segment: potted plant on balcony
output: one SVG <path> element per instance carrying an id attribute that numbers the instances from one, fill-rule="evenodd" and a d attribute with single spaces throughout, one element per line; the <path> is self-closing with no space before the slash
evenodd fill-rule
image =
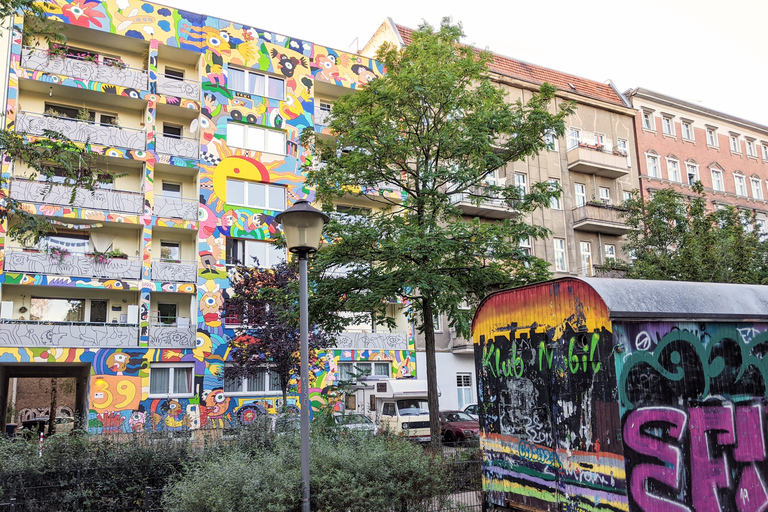
<path id="1" fill-rule="evenodd" d="M 94 263 L 102 264 L 106 264 L 110 262 L 112 258 L 110 256 L 108 251 L 100 251 L 94 250 L 94 251 L 87 253 L 86 252 L 86 256 L 93 259 Z"/>
<path id="2" fill-rule="evenodd" d="M 61 58 L 66 57 L 69 53 L 70 49 L 67 45 L 56 43 L 54 43 L 49 46 L 48 52 L 49 58 Z"/>
<path id="3" fill-rule="evenodd" d="M 115 258 L 122 259 L 127 259 L 128 255 L 125 252 L 118 248 L 114 248 L 107 252 L 107 253 L 110 258 L 115 259 Z"/>
<path id="4" fill-rule="evenodd" d="M 50 247 L 47 249 L 47 253 L 50 258 L 57 261 L 60 264 L 66 256 L 71 255 L 70 251 L 64 248 L 56 247 Z"/>

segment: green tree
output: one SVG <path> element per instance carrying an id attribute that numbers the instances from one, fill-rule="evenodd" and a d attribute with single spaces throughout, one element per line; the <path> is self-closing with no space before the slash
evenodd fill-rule
<path id="1" fill-rule="evenodd" d="M 324 163 L 311 169 L 307 176 L 327 212 L 339 198 L 353 196 L 369 201 L 375 208 L 358 210 L 358 215 L 335 215 L 324 231 L 332 243 L 315 256 L 312 273 L 318 277 L 313 304 L 319 312 L 345 310 L 372 315 L 374 323 L 394 323 L 386 317 L 387 299 L 405 297 L 416 325 L 425 338 L 432 441 L 439 444 L 440 432 L 436 378 L 434 316 L 447 313 L 451 325 L 462 336 L 469 337 L 470 313 L 460 307 L 466 301 L 474 305 L 493 288 L 520 285 L 549 278 L 548 264 L 519 250 L 520 239 L 546 237 L 549 230 L 525 222 L 525 215 L 544 206 L 560 192 L 543 183 L 534 184 L 525 196 L 516 187 L 495 184 L 488 179 L 507 163 L 536 155 L 546 147 L 545 133 L 563 134 L 565 117 L 572 112 L 571 104 L 564 104 L 553 114 L 554 88 L 546 84 L 526 103 L 508 100 L 505 91 L 492 83 L 487 66 L 492 55 L 458 43 L 464 32 L 445 18 L 437 30 L 425 23 L 414 33 L 412 43 L 402 50 L 385 44 L 376 55 L 388 72 L 358 92 L 341 97 L 332 110 L 329 126 L 335 136 L 332 141 L 314 137 L 315 151 Z M 488 200 L 501 201 L 518 213 L 511 218 L 492 222 L 465 217 L 452 199 L 460 194 L 478 204 Z M 400 191 L 399 199 L 367 193 L 372 188 Z M 314 140 L 305 134 L 305 143 Z"/>
<path id="2" fill-rule="evenodd" d="M 709 210 L 701 182 L 697 182 L 693 187 L 694 195 L 688 196 L 672 189 L 663 189 L 656 191 L 651 199 L 646 199 L 637 190 L 624 205 L 627 209 L 624 215 L 630 228 L 624 248 L 634 256 L 624 267 L 628 278 L 643 279 L 738 283 L 764 283 L 768 277 L 766 265 L 767 246 L 760 239 L 755 218 L 731 207 Z"/>

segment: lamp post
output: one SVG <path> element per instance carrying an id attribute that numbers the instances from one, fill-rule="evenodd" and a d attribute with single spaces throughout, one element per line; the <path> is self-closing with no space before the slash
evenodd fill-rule
<path id="1" fill-rule="evenodd" d="M 301 440 L 302 512 L 310 512 L 309 445 L 309 417 L 308 338 L 308 291 L 307 262 L 309 254 L 317 252 L 324 224 L 328 222 L 329 216 L 314 208 L 305 200 L 299 200 L 290 208 L 277 215 L 276 220 L 282 224 L 287 247 L 289 251 L 298 255 L 300 271 L 300 374 Z"/>

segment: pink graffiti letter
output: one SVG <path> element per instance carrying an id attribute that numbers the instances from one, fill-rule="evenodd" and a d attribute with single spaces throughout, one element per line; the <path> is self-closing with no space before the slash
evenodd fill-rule
<path id="1" fill-rule="evenodd" d="M 668 486 L 675 490 L 679 490 L 683 462 L 681 448 L 661 441 L 658 437 L 649 433 L 645 428 L 666 428 L 667 432 L 679 443 L 685 433 L 686 417 L 685 413 L 676 409 L 667 407 L 650 407 L 634 410 L 628 416 L 624 424 L 623 434 L 626 445 L 641 455 L 646 455 L 658 458 L 661 464 L 640 464 L 633 468 L 630 479 L 630 493 L 641 510 L 649 512 L 663 512 L 667 511 L 690 512 L 689 508 L 683 504 L 671 501 L 667 498 L 650 494 L 647 489 L 647 481 L 652 479 Z"/>
<path id="2" fill-rule="evenodd" d="M 732 404 L 713 407 L 693 407 L 689 409 L 690 423 L 690 451 L 691 461 L 692 503 L 696 512 L 719 512 L 721 508 L 718 498 L 718 489 L 730 487 L 730 476 L 727 461 L 724 457 L 718 457 L 713 454 L 715 446 L 730 445 L 735 444 L 734 410 Z"/>

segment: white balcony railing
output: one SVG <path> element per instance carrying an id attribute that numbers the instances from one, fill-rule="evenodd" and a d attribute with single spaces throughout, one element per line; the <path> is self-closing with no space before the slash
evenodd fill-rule
<path id="1" fill-rule="evenodd" d="M 159 217 L 181 219 L 194 221 L 198 221 L 199 201 L 194 199 L 171 197 L 158 194 L 154 196 L 154 214 Z"/>
<path id="2" fill-rule="evenodd" d="M 124 213 L 139 214 L 143 211 L 143 194 L 137 192 L 98 188 L 93 191 L 82 189 L 77 191 L 74 202 L 70 204 L 72 188 L 62 184 L 51 184 L 47 182 L 31 180 L 24 178 L 13 178 L 11 185 L 11 198 L 19 201 L 37 203 L 41 203 L 64 206 L 73 206 L 79 208 L 97 209 Z"/>
<path id="3" fill-rule="evenodd" d="M 169 282 L 196 282 L 197 263 L 193 261 L 176 261 L 152 260 L 152 278 L 154 281 Z"/>
<path id="4" fill-rule="evenodd" d="M 159 133 L 156 136 L 156 149 L 158 153 L 185 158 L 193 159 L 197 159 L 199 154 L 199 147 L 200 143 L 197 139 L 182 137 L 169 136 Z"/>
<path id="5" fill-rule="evenodd" d="M 44 252 L 17 250 L 5 250 L 4 271 L 9 272 L 30 273 L 34 274 L 61 275 L 71 277 L 86 277 L 120 279 L 141 279 L 141 261 L 137 257 L 113 258 L 101 263 L 94 258 L 83 254 L 70 254 L 60 258 L 52 256 Z"/>
<path id="6" fill-rule="evenodd" d="M 27 347 L 39 347 L 106 348 L 138 347 L 139 326 L 134 324 L 99 323 L 85 322 L 53 322 L 0 319 L 0 346 Z"/>
<path id="7" fill-rule="evenodd" d="M 157 74 L 157 92 L 164 95 L 184 98 L 193 100 L 200 101 L 201 97 L 201 86 L 199 81 L 190 79 L 175 77 L 163 74 Z"/>
<path id="8" fill-rule="evenodd" d="M 174 324 L 152 323 L 149 333 L 149 346 L 155 348 L 195 348 L 196 344 L 196 330 L 188 325 L 184 326 Z"/>
<path id="9" fill-rule="evenodd" d="M 37 136 L 45 136 L 45 129 L 60 133 L 74 141 L 135 150 L 146 150 L 146 133 L 142 130 L 120 127 L 115 125 L 98 123 L 90 121 L 83 121 L 64 117 L 27 112 L 19 112 L 16 121 L 16 131 Z"/>
<path id="10" fill-rule="evenodd" d="M 368 332 L 346 331 L 336 336 L 336 348 L 343 349 L 387 350 L 407 350 L 408 346 L 407 337 L 407 333 L 402 331 Z"/>
<path id="11" fill-rule="evenodd" d="M 47 50 L 24 47 L 22 51 L 22 66 L 26 68 L 53 74 L 71 77 L 86 81 L 93 81 L 140 90 L 148 90 L 147 70 L 132 68 L 110 61 L 94 62 L 71 56 L 51 56 Z"/>

